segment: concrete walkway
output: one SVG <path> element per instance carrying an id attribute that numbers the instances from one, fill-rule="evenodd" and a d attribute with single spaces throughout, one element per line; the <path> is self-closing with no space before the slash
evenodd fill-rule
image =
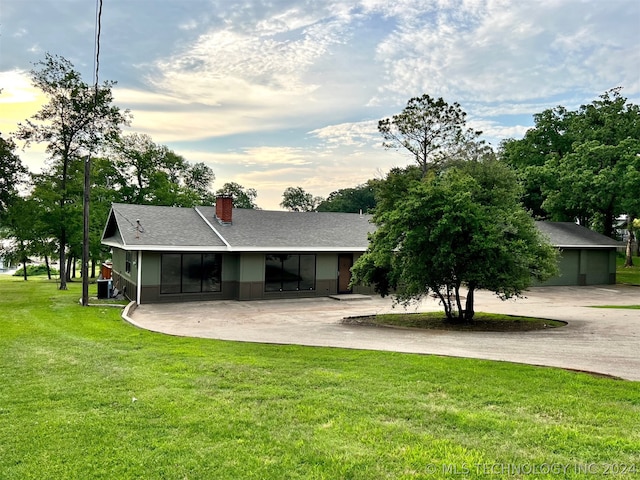
<path id="1" fill-rule="evenodd" d="M 530 332 L 482 332 L 426 331 L 376 327 L 341 325 L 340 320 L 345 317 L 406 310 L 400 306 L 393 308 L 391 300 L 375 297 L 348 301 L 325 298 L 276 301 L 255 301 L 247 302 L 227 301 L 141 305 L 129 316 L 125 309 L 125 318 L 141 328 L 173 335 L 198 337 L 250 342 L 352 348 L 477 358 L 557 367 L 593 372 L 640 381 L 640 310 L 588 308 L 592 305 L 640 305 L 640 287 L 618 286 L 595 287 L 537 287 L 527 292 L 526 298 L 502 302 L 489 292 L 477 292 L 476 297 L 476 311 L 528 315 L 567 321 L 566 327 Z M 406 312 L 441 310 L 435 300 L 428 300 Z"/>

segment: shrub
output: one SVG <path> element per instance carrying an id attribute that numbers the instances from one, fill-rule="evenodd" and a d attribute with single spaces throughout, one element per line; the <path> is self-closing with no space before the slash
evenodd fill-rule
<path id="1" fill-rule="evenodd" d="M 31 276 L 46 275 L 47 271 L 46 265 L 27 265 L 27 276 Z M 23 276 L 24 272 L 23 268 L 19 268 L 12 276 Z M 50 270 L 52 275 L 58 275 L 59 273 L 58 269 L 51 268 Z"/>

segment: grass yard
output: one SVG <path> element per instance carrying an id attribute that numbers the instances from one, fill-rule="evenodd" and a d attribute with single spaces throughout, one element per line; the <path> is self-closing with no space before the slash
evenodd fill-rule
<path id="1" fill-rule="evenodd" d="M 251 344 L 173 337 L 139 330 L 123 322 L 116 308 L 78 306 L 81 284 L 70 284 L 69 292 L 57 292 L 55 283 L 0 277 L 0 479 L 361 479 L 638 478 L 640 474 L 640 384 L 560 370 L 496 362 L 380 352 Z"/>
<path id="2" fill-rule="evenodd" d="M 617 283 L 627 284 L 640 285 L 640 257 L 633 257 L 634 266 L 630 267 L 624 267 L 625 259 L 624 255 L 619 254 L 617 257 L 616 279 Z"/>
<path id="3" fill-rule="evenodd" d="M 566 325 L 566 322 L 546 319 L 480 312 L 476 312 L 472 322 L 461 323 L 448 321 L 445 316 L 444 312 L 439 312 L 381 314 L 372 316 L 348 317 L 343 320 L 344 324 L 365 325 L 374 325 L 392 327 L 466 331 L 527 331 L 561 327 Z"/>
<path id="4" fill-rule="evenodd" d="M 631 309 L 635 310 L 640 309 L 640 305 L 600 305 L 598 306 L 593 306 L 593 308 L 597 308 L 616 309 Z"/>

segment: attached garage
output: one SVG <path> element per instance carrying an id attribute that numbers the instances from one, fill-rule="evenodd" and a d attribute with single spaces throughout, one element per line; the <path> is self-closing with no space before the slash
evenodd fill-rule
<path id="1" fill-rule="evenodd" d="M 538 229 L 549 238 L 550 242 L 560 250 L 559 269 L 561 274 L 547 281 L 542 285 L 580 285 L 595 285 L 616 284 L 616 250 L 620 243 L 603 235 L 581 226 L 570 222 L 536 222 Z"/>

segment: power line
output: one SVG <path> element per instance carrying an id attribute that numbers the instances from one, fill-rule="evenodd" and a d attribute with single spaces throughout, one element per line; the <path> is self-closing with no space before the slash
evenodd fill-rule
<path id="1" fill-rule="evenodd" d="M 94 85 L 97 93 L 99 78 L 99 64 L 100 48 L 101 26 L 101 20 L 102 12 L 103 0 L 96 0 L 96 9 L 95 30 L 94 53 Z"/>

